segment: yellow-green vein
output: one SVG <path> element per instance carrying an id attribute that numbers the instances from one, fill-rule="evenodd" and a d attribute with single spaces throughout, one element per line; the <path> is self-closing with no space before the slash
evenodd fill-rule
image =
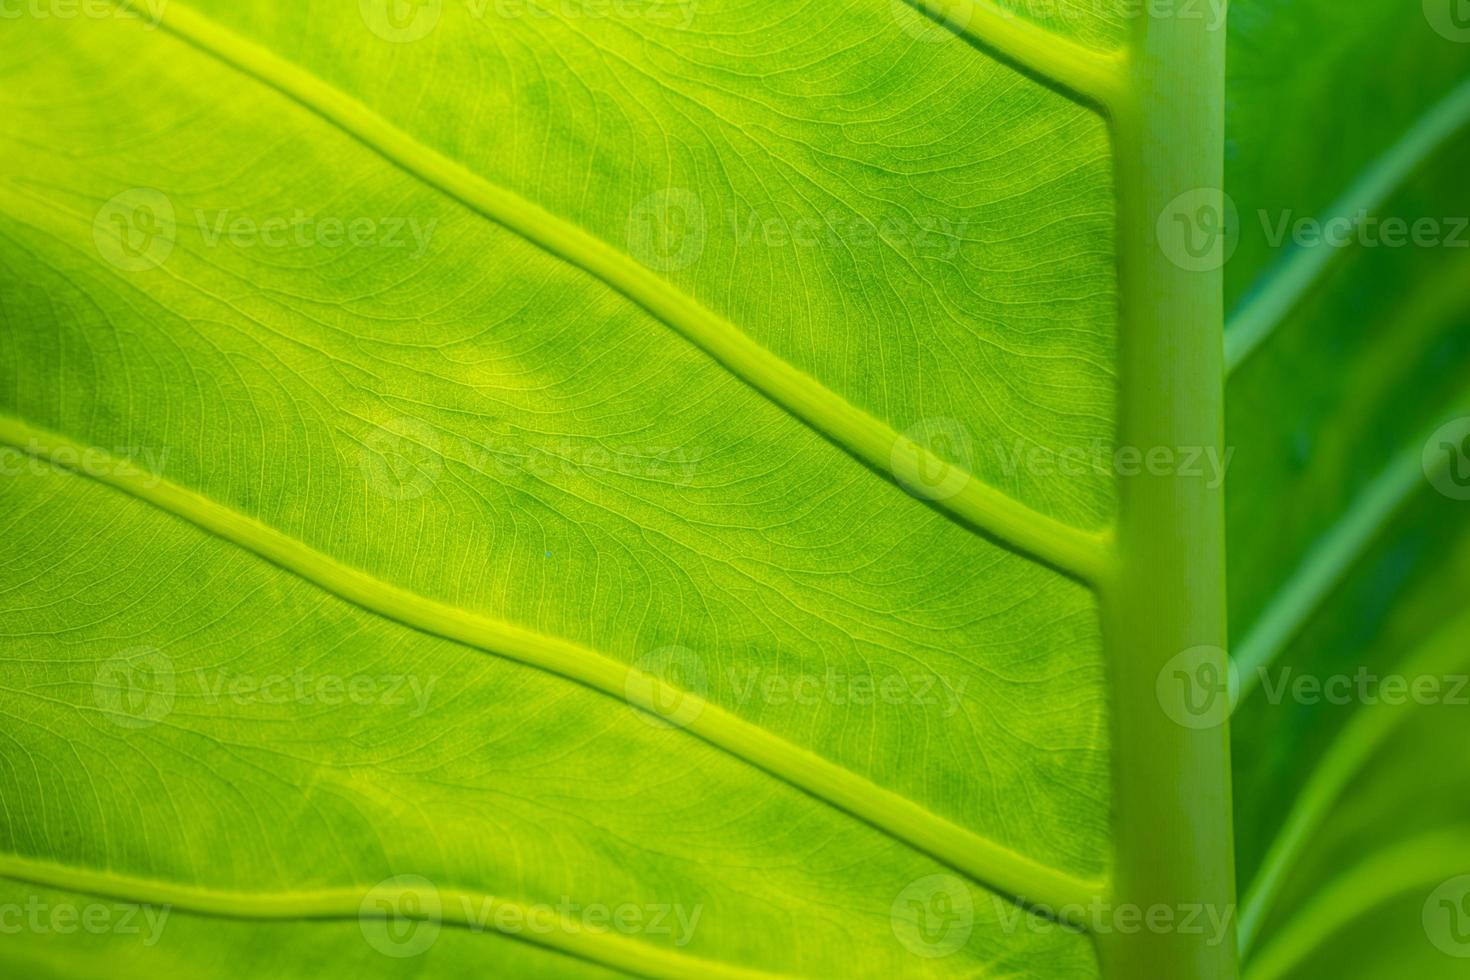
<path id="1" fill-rule="evenodd" d="M 500 929 L 503 922 L 521 922 L 525 928 L 503 931 L 506 935 L 582 959 L 641 976 L 670 980 L 696 976 L 736 980 L 766 980 L 774 975 L 736 967 L 632 939 L 619 933 L 594 929 L 565 919 L 549 907 L 527 905 L 489 894 L 451 888 L 396 882 L 373 888 L 343 888 L 278 891 L 246 891 L 222 890 L 68 866 L 0 853 L 0 877 L 137 904 L 164 906 L 206 916 L 250 920 L 363 920 L 391 915 L 482 931 Z"/>
<path id="2" fill-rule="evenodd" d="M 1069 924 L 1081 927 L 1084 908 L 1104 894 L 1102 883 L 1082 880 L 1034 861 L 928 811 L 917 804 L 655 676 L 568 641 L 432 600 L 354 569 L 254 519 L 184 487 L 157 478 L 122 459 L 110 459 L 108 465 L 79 468 L 79 461 L 107 457 L 105 452 L 0 415 L 0 442 L 114 487 L 255 554 L 353 604 L 403 625 L 561 675 L 657 715 L 668 716 L 667 705 L 681 705 L 676 717 L 684 730 L 859 818 L 1028 907 L 1075 910 Z"/>
<path id="3" fill-rule="evenodd" d="M 755 389 L 877 471 L 910 486 L 925 486 L 927 474 L 955 472 L 955 468 L 750 339 L 746 334 L 625 253 L 503 187 L 497 186 L 413 138 L 353 99 L 279 56 L 230 32 L 177 3 L 168 4 L 160 25 L 195 47 L 293 99 L 398 166 L 475 211 L 605 282 L 659 318 Z M 1112 566 L 1111 536 L 1078 529 L 1035 511 L 967 473 L 957 491 L 934 502 L 969 526 L 1092 584 L 1104 580 Z"/>
<path id="4" fill-rule="evenodd" d="M 1117 109 L 1127 90 L 1127 66 L 1123 52 L 1105 52 L 1092 49 L 1041 28 L 995 3 L 982 0 L 907 0 L 955 32 L 1000 55 L 1022 68 L 1058 85 L 1109 113 Z"/>

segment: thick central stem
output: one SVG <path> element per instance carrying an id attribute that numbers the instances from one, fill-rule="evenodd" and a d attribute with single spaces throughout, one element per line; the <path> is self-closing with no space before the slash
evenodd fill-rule
<path id="1" fill-rule="evenodd" d="M 1223 494 L 1208 478 L 1146 468 L 1142 475 L 1121 478 L 1117 576 L 1103 591 L 1113 693 L 1116 864 L 1112 927 L 1098 937 L 1106 976 L 1113 980 L 1231 980 L 1237 973 L 1228 725 Z M 1144 17 L 1132 37 L 1130 95 L 1113 113 L 1119 206 L 1120 334 L 1120 445 L 1140 450 L 1220 452 L 1223 433 L 1223 269 L 1227 218 L 1223 202 L 1224 33 L 1202 19 Z"/>

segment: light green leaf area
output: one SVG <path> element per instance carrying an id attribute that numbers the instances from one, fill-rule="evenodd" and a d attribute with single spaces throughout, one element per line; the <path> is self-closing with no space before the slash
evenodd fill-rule
<path id="1" fill-rule="evenodd" d="M 914 956 L 890 925 L 893 906 L 909 883 L 941 875 L 969 902 L 974 930 L 954 953 L 973 968 L 1088 971 L 1091 954 L 1077 936 L 1041 919 L 1030 924 L 1011 903 L 967 886 L 915 851 L 651 716 L 553 676 L 411 631 L 343 603 L 225 542 L 102 485 L 53 468 L 5 481 L 6 533 L 29 562 L 31 589 L 6 601 L 8 660 L 29 693 L 7 692 L 7 714 L 16 719 L 7 772 L 6 851 L 59 867 L 4 869 L 135 901 L 173 904 L 182 922 L 200 909 L 256 919 L 356 920 L 366 890 L 398 875 L 417 875 L 439 888 L 444 919 L 540 942 L 543 934 L 483 906 L 493 898 L 584 920 L 575 908 L 636 908 L 648 935 L 572 943 L 579 953 L 661 975 L 720 974 L 725 962 L 819 975 L 838 948 L 873 970 L 914 972 L 955 962 Z M 502 943 L 429 949 L 431 973 L 502 963 Z M 389 942 L 364 923 L 356 940 L 385 952 L 363 967 L 391 976 L 414 947 Z M 125 685 L 117 657 L 168 675 L 136 690 Z M 168 956 L 220 955 L 169 931 L 157 945 Z M 313 931 L 264 922 L 248 942 L 286 933 L 314 945 Z M 43 930 L 20 941 L 69 948 L 67 937 Z M 333 925 L 322 942 L 343 941 Z"/>
<path id="2" fill-rule="evenodd" d="M 1232 720 L 1237 864 L 1244 975 L 1252 980 L 1356 976 L 1462 977 L 1467 948 L 1452 936 L 1451 894 L 1435 890 L 1470 872 L 1464 731 L 1470 625 L 1464 619 L 1470 515 L 1455 489 L 1440 427 L 1470 415 L 1470 238 L 1465 173 L 1470 164 L 1470 38 L 1449 29 L 1450 4 L 1404 5 L 1252 2 L 1232 6 L 1230 40 L 1230 136 L 1226 187 L 1240 211 L 1240 246 L 1227 266 L 1228 444 L 1234 452 L 1228 501 L 1232 646 L 1245 692 Z M 1301 220 L 1336 221 L 1336 244 L 1297 240 L 1290 229 Z"/>
<path id="3" fill-rule="evenodd" d="M 952 446 L 952 461 L 1027 505 L 1076 526 L 1102 527 L 1112 514 L 1110 473 L 1051 479 L 1008 462 L 1016 444 L 1056 454 L 1114 438 L 1115 208 L 1106 128 L 1096 111 L 1038 83 L 933 22 L 913 37 L 902 0 L 845 0 L 817 5 L 698 3 L 697 18 L 680 19 L 686 5 L 632 3 L 638 17 L 523 15 L 520 0 L 445 5 L 421 40 L 392 44 L 365 30 L 360 17 L 303 4 L 241 4 L 225 1 L 198 4 L 217 21 L 360 101 L 413 138 L 625 251 L 778 355 L 902 433 L 935 418 L 960 420 L 981 436 L 973 447 Z"/>
<path id="4" fill-rule="evenodd" d="M 90 910 L 96 929 L 37 932 L 7 938 L 6 965 L 11 974 L 33 980 L 72 980 L 80 976 L 104 976 L 121 980 L 150 980 L 162 976 L 202 977 L 230 975 L 244 962 L 255 964 L 263 976 L 316 976 L 347 975 L 363 977 L 404 975 L 417 961 L 389 958 L 368 942 L 356 922 L 326 921 L 261 923 L 183 915 L 179 911 L 98 898 L 94 893 L 65 891 L 0 880 L 0 902 L 48 924 L 56 908 Z M 611 980 L 625 975 L 566 957 L 494 932 L 443 929 L 435 934 L 431 954 L 443 964 L 471 965 L 490 959 L 507 975 L 553 980 Z"/>
<path id="5" fill-rule="evenodd" d="M 285 975 L 505 974 L 1095 976 L 1090 939 L 1021 909 L 1095 897 L 1112 864 L 1110 752 L 1097 599 L 1071 561 L 1112 518 L 1112 473 L 1064 474 L 1014 457 L 1110 444 L 1114 422 L 1111 164 L 1100 117 L 958 38 L 941 45 L 906 36 L 883 4 L 703 3 L 699 32 L 605 18 L 477 20 L 457 4 L 418 42 L 375 35 L 354 6 L 202 5 L 228 32 L 171 3 L 191 40 L 129 20 L 19 20 L 0 53 L 0 429 L 11 446 L 0 514 L 7 538 L 0 589 L 7 726 L 0 753 L 0 872 L 29 886 L 174 906 L 177 924 L 145 951 L 134 936 L 30 930 L 5 948 L 28 971 L 209 974 L 245 954 Z M 406 874 L 433 886 L 387 885 L 396 908 L 438 898 L 443 927 L 431 949 L 406 960 L 373 949 L 372 928 L 415 929 L 362 913 L 364 891 Z M 657 276 L 723 320 L 690 320 L 635 295 Z M 985 494 L 1006 495 L 1012 524 L 974 521 Z M 782 246 L 815 225 L 838 246 Z M 600 925 L 566 904 L 639 919 Z"/>
<path id="6" fill-rule="evenodd" d="M 1069 42 L 1100 52 L 1117 52 L 1125 47 L 1129 28 L 1138 21 L 1144 6 L 1131 0 L 998 0 L 994 3 L 977 4 L 967 0 L 890 0 L 892 15 L 909 36 L 930 43 L 940 43 L 946 26 L 964 31 L 993 18 L 1036 30 L 1038 40 L 1056 47 Z"/>

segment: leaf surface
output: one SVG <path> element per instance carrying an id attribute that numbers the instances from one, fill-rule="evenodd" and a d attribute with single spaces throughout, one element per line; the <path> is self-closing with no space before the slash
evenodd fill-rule
<path id="1" fill-rule="evenodd" d="M 1071 556 L 1096 554 L 1115 505 L 1110 475 L 1014 463 L 1111 438 L 1114 398 L 1111 169 L 1098 114 L 948 32 L 941 45 L 906 34 L 884 5 L 713 7 L 696 33 L 656 19 L 490 17 L 454 6 L 420 43 L 387 42 L 358 10 L 171 6 L 162 30 L 129 20 L 20 21 L 3 57 L 5 338 L 0 351 L 7 442 L 32 454 L 3 485 L 9 534 L 6 653 L 24 682 L 8 687 L 6 712 L 26 720 L 7 748 L 6 873 L 44 885 L 235 918 L 220 940 L 165 942 L 184 970 L 230 958 L 232 945 L 361 942 L 373 926 L 352 896 L 407 874 L 439 889 L 446 935 L 491 897 L 521 909 L 631 907 L 699 916 L 696 928 L 504 928 L 530 971 L 569 969 L 564 959 L 653 974 L 868 971 L 1090 976 L 1097 968 L 1087 936 L 1022 910 L 1089 899 L 1111 866 L 1109 739 L 1097 598 Z M 504 944 L 453 940 L 425 954 L 434 973 L 505 963 Z M 29 961 L 101 954 L 41 935 Z M 331 222 L 368 227 L 366 246 L 332 241 Z M 963 921 L 928 920 L 936 886 Z M 317 927 L 273 921 L 301 901 Z M 167 680 L 166 713 L 138 687 Z"/>
<path id="2" fill-rule="evenodd" d="M 1236 305 L 1225 336 L 1231 362 L 1227 440 L 1237 451 L 1228 498 L 1232 641 L 1246 692 L 1232 722 L 1241 921 L 1247 977 L 1460 976 L 1463 961 L 1424 915 L 1436 887 L 1470 870 L 1463 839 L 1466 766 L 1449 733 L 1463 728 L 1465 543 L 1467 506 L 1450 495 L 1436 429 L 1469 415 L 1470 247 L 1457 216 L 1470 213 L 1462 176 L 1470 162 L 1470 57 L 1445 18 L 1451 5 L 1361 5 L 1349 14 L 1335 4 L 1234 4 L 1231 14 L 1232 139 L 1226 186 L 1241 208 L 1241 246 L 1226 271 L 1227 298 Z M 1346 242 L 1334 248 L 1270 238 L 1291 222 L 1345 218 Z M 1394 683 L 1431 685 L 1392 704 Z M 1384 239 L 1389 222 L 1402 222 L 1410 236 Z M 1330 37 L 1330 43 L 1303 46 L 1306 36 Z M 1435 240 L 1412 238 L 1416 222 Z"/>

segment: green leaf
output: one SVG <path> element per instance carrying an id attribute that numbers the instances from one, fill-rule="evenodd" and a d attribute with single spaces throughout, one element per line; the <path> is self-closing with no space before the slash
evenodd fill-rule
<path id="1" fill-rule="evenodd" d="M 1232 724 L 1241 923 L 1247 977 L 1460 976 L 1467 951 L 1451 942 L 1449 911 L 1434 907 L 1435 890 L 1469 871 L 1464 756 L 1451 747 L 1467 705 L 1464 607 L 1466 503 L 1452 494 L 1442 428 L 1470 414 L 1466 369 L 1470 362 L 1470 236 L 1462 231 L 1470 206 L 1462 176 L 1470 162 L 1469 34 L 1448 29 L 1454 5 L 1426 3 L 1422 12 L 1383 2 L 1361 5 L 1349 16 L 1336 4 L 1255 2 L 1232 7 L 1229 190 L 1241 208 L 1240 248 L 1227 270 L 1229 380 L 1227 441 L 1237 452 L 1228 495 L 1232 642 L 1245 692 Z M 1269 239 L 1289 219 L 1349 217 L 1346 245 L 1336 247 Z M 1423 241 L 1384 239 L 1391 222 L 1425 223 Z"/>
<path id="2" fill-rule="evenodd" d="M 1422 486 L 1418 447 L 1462 391 L 1467 345 L 1456 255 L 1279 255 L 1249 232 L 1226 264 L 1221 185 L 1242 214 L 1285 205 L 1323 214 L 1338 201 L 1428 214 L 1462 170 L 1463 50 L 1384 5 L 1325 25 L 1321 63 L 1340 67 L 1398 27 L 1397 59 L 1420 66 L 1370 123 L 1317 95 L 1318 62 L 1293 56 L 1306 4 L 1244 3 L 1227 40 L 1218 11 L 1176 16 L 1072 0 L 1021 10 L 965 0 L 852 0 L 800 5 L 724 0 L 370 0 L 340 4 L 33 2 L 7 21 L 0 61 L 0 622 L 7 678 L 0 686 L 0 964 L 23 976 L 763 976 L 1230 977 L 1236 973 L 1232 777 L 1251 952 L 1264 976 L 1292 968 L 1378 882 L 1460 842 L 1453 785 L 1399 837 L 1374 836 L 1393 813 L 1367 806 L 1331 837 L 1314 814 L 1343 795 L 1332 773 L 1393 784 L 1379 752 L 1425 753 L 1453 724 L 1437 713 L 1389 724 L 1241 704 L 1232 776 L 1225 687 L 1198 706 L 1190 681 L 1225 675 L 1227 601 L 1240 663 L 1414 646 L 1437 665 L 1463 634 L 1425 628 L 1450 615 L 1463 507 L 1441 496 L 1434 521 L 1395 519 Z M 1289 61 L 1301 75 L 1291 140 L 1274 139 L 1267 69 Z M 1230 362 L 1231 591 L 1227 597 L 1222 382 Z M 1369 837 L 1388 853 L 1339 880 L 1337 856 Z M 1346 629 L 1327 610 L 1366 593 L 1363 629 Z M 1260 885 L 1300 858 L 1313 887 Z M 1276 495 L 1300 510 L 1287 535 L 1269 530 Z M 1305 434 L 1322 445 L 1306 466 L 1289 454 Z M 1380 337 L 1409 309 L 1388 355 Z"/>
<path id="3" fill-rule="evenodd" d="M 453 6 L 419 43 L 392 43 L 358 14 L 170 6 L 162 23 L 30 21 L 7 69 L 10 117 L 32 134 L 7 153 L 5 253 L 18 329 L 6 344 L 7 442 L 56 465 L 108 446 L 100 463 L 24 472 L 4 486 L 24 544 L 12 612 L 16 662 L 47 672 L 48 699 L 21 692 L 29 758 L 62 751 L 49 733 L 93 732 L 73 787 L 26 784 L 5 827 L 17 877 L 248 921 L 268 945 L 278 917 L 354 918 L 381 880 L 399 910 L 427 898 L 394 883 L 410 874 L 432 883 L 444 925 L 495 931 L 614 969 L 660 975 L 829 972 L 841 961 L 875 972 L 1094 972 L 1093 948 L 1074 923 L 1109 871 L 1109 740 L 1095 576 L 1113 499 L 1106 473 L 1071 479 L 1008 462 L 978 435 L 992 430 L 1009 455 L 1107 437 L 1112 422 L 1112 209 L 1106 129 L 1095 112 L 963 43 L 913 39 L 887 9 L 759 13 L 769 31 L 730 33 L 751 11 L 712 11 L 696 33 L 653 17 L 484 17 Z M 421 954 L 435 972 L 499 966 L 499 944 L 458 943 Z M 36 597 L 79 589 L 123 606 L 82 618 Z M 484 914 L 490 898 L 569 920 L 545 931 Z M 87 518 L 100 553 L 72 556 L 50 529 Z M 58 114 L 46 93 L 101 81 L 127 104 L 86 97 Z M 790 81 L 740 80 L 736 67 L 779 56 Z M 331 220 L 371 225 L 359 247 L 328 238 Z M 363 684 L 367 703 L 323 703 L 325 685 Z M 160 804 L 119 811 L 117 778 Z M 71 808 L 59 799 L 107 783 L 97 807 Z M 149 671 L 172 686 L 166 703 L 139 695 Z M 588 922 L 625 906 L 659 922 Z M 864 81 L 875 58 L 894 63 L 888 80 Z M 67 376 L 96 368 L 106 380 L 77 386 Z M 967 275 L 987 263 L 995 290 Z M 406 703 L 383 703 L 402 678 Z"/>

